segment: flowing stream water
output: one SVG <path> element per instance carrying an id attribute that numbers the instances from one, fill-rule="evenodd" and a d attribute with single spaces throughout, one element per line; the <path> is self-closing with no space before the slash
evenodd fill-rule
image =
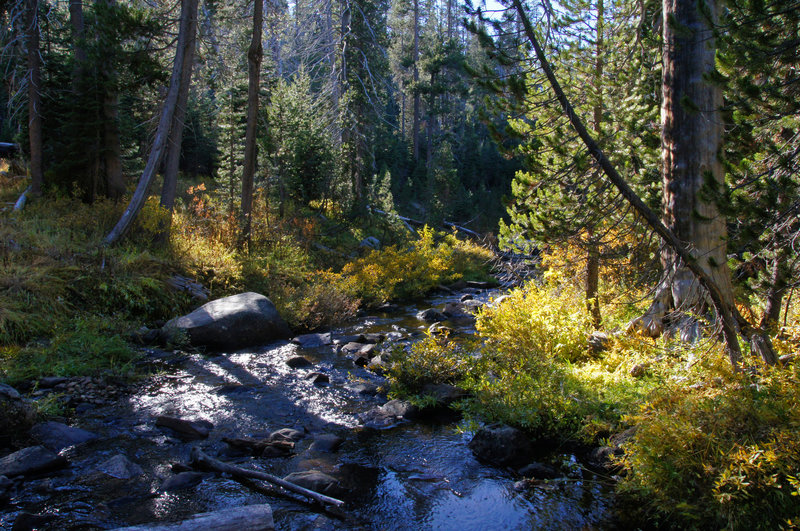
<path id="1" fill-rule="evenodd" d="M 563 471 L 564 478 L 519 487 L 515 473 L 479 462 L 467 447 L 471 434 L 455 415 L 399 425 L 386 430 L 363 427 L 359 415 L 386 402 L 385 395 L 364 393 L 366 389 L 386 383 L 382 377 L 359 366 L 329 345 L 305 350 L 290 342 L 279 342 L 259 348 L 214 355 L 191 354 L 167 357 L 171 365 L 146 378 L 122 399 L 106 405 L 78 408 L 71 423 L 97 434 L 100 438 L 64 451 L 71 465 L 59 473 L 27 481 L 0 511 L 0 528 L 9 529 L 22 512 L 47 516 L 38 529 L 109 529 L 121 526 L 181 519 L 196 513 L 264 502 L 272 505 L 277 530 L 362 529 L 411 530 L 602 529 L 613 527 L 612 488 L 580 464 L 574 455 L 557 448 L 546 449 L 540 459 Z M 267 483 L 238 481 L 210 473 L 199 478 L 199 483 L 180 490 L 160 491 L 163 482 L 175 474 L 174 464 L 187 462 L 193 445 L 226 462 L 283 476 L 295 471 L 318 470 L 336 477 L 344 489 L 344 518 L 275 491 Z M 428 326 L 414 317 L 418 310 L 458 300 L 459 294 L 448 294 L 389 313 L 365 315 L 356 324 L 334 331 L 334 337 L 370 333 L 392 334 L 407 342 Z M 290 457 L 256 458 L 233 452 L 222 437 L 263 437 L 280 428 L 294 428 L 306 433 Z M 207 439 L 187 442 L 154 425 L 159 414 L 212 422 L 214 427 Z M 101 471 L 109 458 L 121 454 L 141 467 L 143 474 L 122 480 Z M 345 440 L 335 452 L 312 443 L 321 434 L 333 434 Z M 301 354 L 314 364 L 306 368 L 291 369 L 285 361 Z M 325 373 L 331 382 L 318 386 L 305 378 L 312 372 Z M 475 331 L 468 324 L 455 331 L 463 335 Z M 486 300 L 492 292 L 475 293 L 474 297 Z"/>

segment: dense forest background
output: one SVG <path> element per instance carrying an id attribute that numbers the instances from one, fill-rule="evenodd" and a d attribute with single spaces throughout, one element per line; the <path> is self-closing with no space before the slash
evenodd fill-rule
<path id="1" fill-rule="evenodd" d="M 464 8 L 452 2 L 330 2 L 318 3 L 266 2 L 263 12 L 263 40 L 260 52 L 256 187 L 265 200 L 284 211 L 330 200 L 355 213 L 369 206 L 401 212 L 425 220 L 451 220 L 484 230 L 492 229 L 505 210 L 501 200 L 520 165 L 492 142 L 490 130 L 505 128 L 506 122 L 485 112 L 488 91 L 471 82 L 470 73 L 490 61 L 475 36 L 463 27 Z M 100 195 L 118 199 L 134 176 L 141 173 L 156 132 L 156 117 L 164 100 L 180 26 L 180 3 L 144 5 L 136 2 L 37 2 L 41 78 L 37 111 L 42 117 L 44 186 L 92 201 Z M 196 45 L 191 58 L 191 85 L 180 110 L 185 125 L 180 143 L 179 168 L 182 173 L 228 193 L 231 208 L 238 208 L 244 159 L 248 88 L 248 52 L 253 22 L 253 3 L 202 2 L 197 9 Z M 5 25 L 3 110 L 0 140 L 28 145 L 27 62 L 21 59 L 25 53 L 25 10 L 31 6 L 9 3 L 4 6 Z"/>

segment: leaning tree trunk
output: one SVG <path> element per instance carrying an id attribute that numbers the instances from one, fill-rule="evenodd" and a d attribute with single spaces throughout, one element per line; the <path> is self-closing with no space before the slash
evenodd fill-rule
<path id="1" fill-rule="evenodd" d="M 111 245 L 121 238 L 130 227 L 146 201 L 150 186 L 164 156 L 168 137 L 180 90 L 181 74 L 184 60 L 185 46 L 188 36 L 189 29 L 190 5 L 196 0 L 182 0 L 180 27 L 178 40 L 169 89 L 164 103 L 151 150 L 147 162 L 135 191 L 128 206 L 115 226 L 104 239 L 104 244 Z"/>
<path id="2" fill-rule="evenodd" d="M 241 212 L 242 222 L 239 244 L 241 246 L 250 241 L 254 182 L 256 159 L 256 137 L 259 102 L 259 91 L 260 67 L 263 54 L 262 41 L 263 9 L 263 0 L 255 0 L 253 19 L 253 30 L 252 39 L 248 51 L 248 104 L 242 186 Z"/>
<path id="3" fill-rule="evenodd" d="M 197 30 L 197 20 L 198 0 L 188 0 L 189 18 L 188 36 L 185 43 L 184 57 L 181 71 L 180 88 L 169 134 L 161 198 L 160 202 L 161 206 L 168 210 L 171 216 L 175 199 L 179 169 L 181 149 L 193 65 Z M 168 225 L 164 227 L 163 237 L 167 235 Z"/>
<path id="4" fill-rule="evenodd" d="M 725 219 L 719 212 L 713 196 L 723 187 L 723 169 L 718 157 L 722 139 L 722 119 L 719 113 L 722 102 L 721 88 L 708 81 L 715 69 L 715 48 L 712 27 L 716 20 L 716 0 L 706 0 L 707 10 L 704 14 L 693 0 L 664 0 L 663 37 L 662 122 L 662 165 L 663 221 L 692 253 L 698 264 L 717 285 L 726 305 L 734 304 L 730 272 L 727 265 Z M 654 338 L 666 330 L 679 331 L 684 340 L 696 339 L 698 327 L 692 314 L 702 314 L 708 307 L 705 291 L 674 250 L 667 246 L 662 251 L 663 276 L 650 309 L 634 324 Z"/>
<path id="5" fill-rule="evenodd" d="M 43 176 L 42 131 L 41 98 L 40 92 L 41 84 L 41 77 L 39 51 L 39 45 L 38 0 L 26 0 L 25 9 L 25 20 L 27 52 L 29 111 L 29 134 L 31 189 L 31 195 L 37 196 L 42 194 Z"/>
<path id="6" fill-rule="evenodd" d="M 622 196 L 663 241 L 665 245 L 670 247 L 685 265 L 687 270 L 695 275 L 700 284 L 705 288 L 719 317 L 723 336 L 732 366 L 738 370 L 742 361 L 742 355 L 738 340 L 737 327 L 748 340 L 753 351 L 760 354 L 766 364 L 776 364 L 776 359 L 769 336 L 762 330 L 755 329 L 744 320 L 735 306 L 726 302 L 726 297 L 687 246 L 680 240 L 674 234 L 628 185 L 593 138 L 565 95 L 551 67 L 526 14 L 520 0 L 512 0 L 512 4 L 517 12 L 527 37 L 533 48 L 548 81 L 564 113 L 589 152 L 596 161 L 611 184 L 619 191 Z"/>

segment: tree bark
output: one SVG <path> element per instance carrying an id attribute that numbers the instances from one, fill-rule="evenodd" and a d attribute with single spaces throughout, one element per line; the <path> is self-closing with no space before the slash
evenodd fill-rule
<path id="1" fill-rule="evenodd" d="M 122 155 L 119 125 L 119 95 L 116 88 L 107 85 L 104 89 L 103 106 L 103 131 L 102 140 L 105 177 L 105 193 L 111 200 L 118 201 L 125 193 L 126 185 L 122 169 Z M 118 75 L 110 60 L 106 59 L 101 63 L 105 80 L 114 80 Z M 114 4 L 115 0 L 105 0 L 106 4 L 110 6 Z"/>
<path id="2" fill-rule="evenodd" d="M 609 180 L 634 209 L 677 255 L 705 288 L 720 318 L 723 336 L 731 363 L 735 368 L 739 368 L 742 360 L 741 350 L 738 343 L 737 323 L 752 344 L 766 345 L 766 349 L 771 350 L 768 336 L 764 336 L 758 331 L 752 330 L 741 317 L 735 307 L 727 304 L 724 296 L 713 280 L 697 262 L 694 256 L 687 248 L 661 220 L 635 193 L 616 170 L 575 112 L 571 104 L 564 93 L 537 38 L 520 0 L 512 0 L 512 4 L 517 12 L 529 41 L 565 115 L 588 150 Z M 770 363 L 768 354 L 762 355 L 766 362 Z"/>
<path id="3" fill-rule="evenodd" d="M 146 164 L 130 202 L 128 206 L 115 226 L 104 239 L 104 245 L 111 245 L 121 238 L 130 227 L 146 201 L 150 186 L 164 156 L 168 136 L 176 106 L 180 89 L 181 74 L 184 60 L 185 46 L 189 30 L 189 3 L 195 0 L 182 0 L 180 28 L 169 89 L 164 103 L 151 150 Z"/>
<path id="4" fill-rule="evenodd" d="M 180 87 L 169 135 L 160 205 L 172 213 L 175 199 L 179 169 L 181 149 L 193 65 L 197 30 L 197 22 L 198 0 L 188 0 L 189 20 L 188 35 L 185 43 L 184 58 L 181 72 Z M 165 235 L 169 227 L 165 226 Z"/>
<path id="5" fill-rule="evenodd" d="M 419 133 L 420 125 L 421 102 L 419 88 L 419 70 L 418 66 L 419 58 L 419 0 L 414 0 L 413 5 L 413 14 L 414 18 L 413 29 L 414 34 L 413 55 L 413 67 L 412 71 L 413 81 L 413 111 L 412 134 L 413 156 L 415 163 L 418 163 L 420 156 L 420 137 Z"/>
<path id="6" fill-rule="evenodd" d="M 598 296 L 600 260 L 598 245 L 593 236 L 593 232 L 589 229 L 587 242 L 586 288 L 585 292 L 587 308 L 589 312 L 593 328 L 600 330 L 602 323 L 602 318 Z M 604 0 L 597 0 L 596 8 L 597 10 L 594 83 L 596 94 L 593 109 L 593 122 L 595 134 L 600 136 L 603 110 L 603 96 L 602 92 L 603 84 L 603 67 L 604 41 L 603 31 L 604 21 Z"/>
<path id="7" fill-rule="evenodd" d="M 26 0 L 25 19 L 27 54 L 28 80 L 29 139 L 30 157 L 31 195 L 38 196 L 42 194 L 43 178 L 42 130 L 41 99 L 40 93 L 41 83 L 41 77 L 39 49 L 39 35 L 38 0 Z"/>
<path id="8" fill-rule="evenodd" d="M 252 39 L 248 51 L 248 104 L 242 185 L 241 213 L 242 221 L 239 243 L 240 247 L 250 242 L 253 195 L 256 160 L 256 137 L 259 102 L 260 74 L 260 66 L 263 55 L 262 38 L 263 14 L 263 0 L 255 0 L 253 19 L 253 30 Z"/>
<path id="9" fill-rule="evenodd" d="M 715 71 L 715 46 L 711 25 L 715 22 L 717 10 L 716 0 L 706 0 L 705 5 L 713 20 L 708 21 L 696 2 L 687 0 L 663 0 L 663 39 L 662 122 L 662 165 L 663 219 L 665 224 L 694 256 L 697 263 L 716 284 L 726 305 L 733 306 L 733 293 L 730 272 L 727 265 L 725 220 L 708 192 L 723 187 L 723 169 L 718 157 L 722 140 L 722 119 L 719 112 L 722 102 L 721 89 L 705 79 Z M 706 305 L 705 294 L 674 249 L 666 245 L 662 250 L 662 263 L 665 272 L 653 304 L 641 322 L 651 336 L 659 335 L 668 325 L 665 321 L 673 320 L 672 327 L 677 325 L 684 339 L 693 339 L 695 327 L 687 312 L 702 313 Z"/>

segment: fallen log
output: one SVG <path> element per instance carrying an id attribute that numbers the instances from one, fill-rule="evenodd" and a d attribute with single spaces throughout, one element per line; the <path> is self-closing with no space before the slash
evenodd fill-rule
<path id="1" fill-rule="evenodd" d="M 192 449 L 190 460 L 190 465 L 194 467 L 229 475 L 235 478 L 245 478 L 256 479 L 266 481 L 279 486 L 287 490 L 314 500 L 324 505 L 332 505 L 339 507 L 343 505 L 343 501 L 333 498 L 305 488 L 268 473 L 246 469 L 220 461 L 209 456 L 202 452 L 198 447 Z"/>
<path id="2" fill-rule="evenodd" d="M 204 531 L 212 529 L 216 531 L 271 531 L 275 529 L 271 507 L 266 504 L 260 504 L 231 508 L 213 512 L 196 514 L 188 519 L 179 522 L 160 524 L 149 524 L 120 528 L 116 531 Z"/>

